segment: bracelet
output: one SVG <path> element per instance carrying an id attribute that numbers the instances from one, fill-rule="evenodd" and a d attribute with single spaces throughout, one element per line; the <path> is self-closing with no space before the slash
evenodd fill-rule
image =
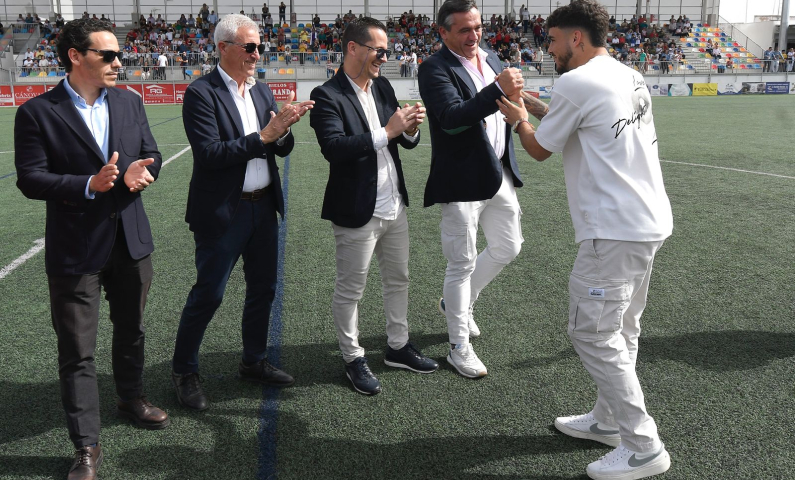
<path id="1" fill-rule="evenodd" d="M 521 124 L 525 122 L 527 122 L 529 125 L 529 121 L 528 118 L 521 118 L 515 122 L 514 121 L 513 128 L 514 133 L 518 133 L 518 129 Z"/>

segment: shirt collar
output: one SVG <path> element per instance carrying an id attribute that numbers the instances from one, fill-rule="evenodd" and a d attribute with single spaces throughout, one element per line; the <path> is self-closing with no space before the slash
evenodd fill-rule
<path id="1" fill-rule="evenodd" d="M 487 54 L 482 48 L 478 47 L 477 53 L 480 60 L 481 64 L 486 61 Z M 460 55 L 448 48 L 453 55 L 461 61 L 463 65 L 467 65 L 463 62 L 467 62 L 474 65 L 471 61 Z"/>
<path id="2" fill-rule="evenodd" d="M 237 82 L 228 75 L 224 70 L 219 63 L 218 70 L 225 84 L 230 88 L 234 88 L 234 91 L 237 91 L 238 86 Z M 245 87 L 246 91 L 250 90 L 254 86 L 255 81 L 252 77 L 248 77 L 245 82 Z"/>
<path id="3" fill-rule="evenodd" d="M 64 86 L 69 96 L 73 102 L 77 106 L 83 106 L 87 105 L 85 99 L 80 96 L 71 86 L 68 79 L 68 75 L 64 80 Z M 95 106 L 100 106 L 104 104 L 107 94 L 107 88 L 101 88 L 100 94 L 95 102 Z"/>
<path id="4" fill-rule="evenodd" d="M 373 81 L 372 79 L 369 79 L 366 85 L 367 89 L 366 91 L 357 85 L 346 73 L 345 75 L 348 80 L 353 87 L 357 94 L 359 93 L 367 94 L 372 91 L 371 90 L 372 85 Z"/>

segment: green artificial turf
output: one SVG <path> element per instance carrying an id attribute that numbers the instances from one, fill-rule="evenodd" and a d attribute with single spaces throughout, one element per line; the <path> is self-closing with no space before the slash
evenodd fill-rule
<path id="1" fill-rule="evenodd" d="M 483 335 L 472 343 L 490 375 L 476 382 L 457 375 L 445 362 L 447 339 L 445 319 L 436 309 L 446 268 L 439 241 L 439 207 L 421 208 L 430 159 L 430 139 L 424 127 L 421 147 L 401 153 L 409 194 L 410 262 L 409 321 L 412 342 L 441 363 L 439 372 L 426 376 L 388 368 L 382 363 L 386 340 L 378 263 L 373 263 L 360 311 L 360 341 L 385 391 L 370 398 L 353 392 L 345 375 L 331 316 L 335 266 L 331 224 L 319 218 L 328 169 L 306 119 L 292 129 L 298 142 L 290 158 L 280 364 L 296 378 L 296 385 L 278 395 L 278 414 L 260 418 L 263 389 L 236 380 L 244 283 L 239 265 L 232 275 L 224 302 L 206 333 L 199 362 L 212 408 L 195 414 L 178 407 L 169 379 L 170 359 L 180 312 L 195 276 L 192 236 L 183 220 L 192 160 L 190 150 L 170 163 L 143 196 L 155 237 L 155 278 L 148 302 L 145 386 L 151 401 L 169 411 L 173 424 L 164 431 L 143 431 L 116 417 L 110 359 L 110 324 L 103 304 L 96 357 L 100 386 L 105 461 L 99 475 L 105 479 L 260 479 L 271 473 L 283 479 L 478 478 L 534 479 L 581 478 L 588 463 L 611 450 L 601 444 L 565 437 L 551 426 L 556 416 L 587 412 L 595 399 L 595 388 L 566 338 L 568 275 L 576 254 L 559 154 L 538 164 L 516 146 L 525 187 L 518 190 L 525 242 L 518 258 L 482 293 L 474 312 Z M 795 451 L 791 435 L 795 346 L 795 164 L 789 140 L 795 114 L 795 96 L 653 98 L 665 185 L 674 210 L 674 232 L 656 258 L 640 344 L 638 370 L 649 410 L 673 459 L 669 479 L 793 479 Z M 0 479 L 65 478 L 72 452 L 59 399 L 55 342 L 51 324 L 42 252 L 0 280 L 0 407 Z M 23 198 L 12 175 L 0 181 L 0 269 L 23 254 L 44 236 L 44 203 Z M 146 107 L 165 160 L 187 145 L 178 107 Z M 0 109 L 0 177 L 13 172 L 13 109 Z M 276 469 L 260 467 L 260 442 L 276 442 Z M 276 437 L 258 437 L 258 431 L 276 421 Z M 776 175 L 691 166 L 686 162 Z"/>

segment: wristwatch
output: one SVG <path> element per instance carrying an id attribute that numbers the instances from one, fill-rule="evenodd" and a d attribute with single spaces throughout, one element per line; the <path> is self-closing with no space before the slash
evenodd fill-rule
<path id="1" fill-rule="evenodd" d="M 512 130 L 513 128 L 514 133 L 518 133 L 518 128 L 521 123 L 526 122 L 529 124 L 529 120 L 526 118 L 521 118 L 519 119 L 513 123 Z"/>

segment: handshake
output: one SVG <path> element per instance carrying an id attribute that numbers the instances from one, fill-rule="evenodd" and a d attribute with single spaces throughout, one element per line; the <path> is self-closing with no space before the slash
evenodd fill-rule
<path id="1" fill-rule="evenodd" d="M 522 76 L 521 70 L 514 68 L 505 68 L 500 74 L 496 76 L 494 81 L 498 84 L 507 98 L 514 102 L 518 102 L 524 87 L 524 80 Z"/>

